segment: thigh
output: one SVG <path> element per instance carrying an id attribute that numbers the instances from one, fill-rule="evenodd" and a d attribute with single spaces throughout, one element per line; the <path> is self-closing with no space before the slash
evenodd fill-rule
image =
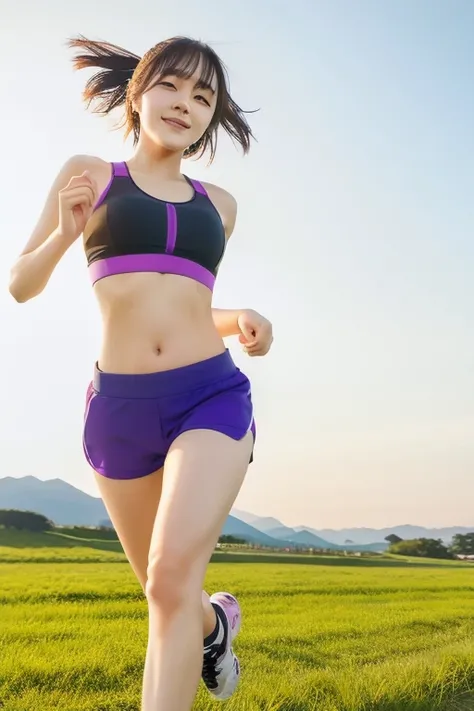
<path id="1" fill-rule="evenodd" d="M 187 571 L 191 566 L 202 580 L 209 561 L 228 515 L 243 483 L 253 445 L 253 435 L 250 431 L 239 441 L 219 432 L 208 430 L 189 430 L 180 435 L 170 447 L 164 467 L 162 493 L 151 540 L 149 563 L 152 569 L 155 561 L 165 559 Z"/>
<path id="2" fill-rule="evenodd" d="M 163 468 L 151 474 L 140 478 L 124 480 L 111 479 L 95 472 L 96 481 L 105 507 L 129 562 L 144 591 L 147 579 L 148 558 L 154 523 L 156 518 L 162 489 Z"/>

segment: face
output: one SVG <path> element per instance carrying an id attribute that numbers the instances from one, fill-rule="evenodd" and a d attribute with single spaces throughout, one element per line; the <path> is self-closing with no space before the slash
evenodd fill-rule
<path id="1" fill-rule="evenodd" d="M 210 87 L 202 86 L 200 82 L 200 65 L 192 77 L 182 78 L 172 75 L 162 76 L 158 82 L 138 99 L 134 108 L 139 112 L 141 129 L 154 143 L 172 151 L 181 152 L 200 139 L 208 127 L 214 114 L 217 98 L 217 81 L 213 79 Z"/>

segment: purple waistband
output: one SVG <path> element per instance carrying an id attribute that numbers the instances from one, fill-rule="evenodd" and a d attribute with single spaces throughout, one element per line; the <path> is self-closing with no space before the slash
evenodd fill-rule
<path id="1" fill-rule="evenodd" d="M 105 396 L 130 399 L 151 399 L 178 394 L 208 385 L 236 374 L 239 370 L 235 364 L 228 349 L 224 352 L 202 361 L 174 369 L 146 374 L 118 374 L 101 371 L 96 363 L 93 375 L 93 386 L 95 391 Z"/>
<path id="2" fill-rule="evenodd" d="M 145 272 L 152 272 L 167 273 L 184 276 L 200 282 L 212 291 L 215 283 L 215 278 L 213 274 L 197 263 L 171 254 L 132 254 L 117 256 L 98 260 L 89 264 L 89 273 L 92 284 L 105 277 L 122 273 Z"/>

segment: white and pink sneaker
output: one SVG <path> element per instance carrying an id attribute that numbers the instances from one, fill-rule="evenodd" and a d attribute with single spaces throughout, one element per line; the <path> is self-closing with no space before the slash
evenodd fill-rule
<path id="1" fill-rule="evenodd" d="M 222 622 L 223 632 L 216 641 L 205 648 L 202 676 L 204 683 L 211 694 L 218 700 L 226 700 L 233 694 L 238 684 L 240 676 L 240 664 L 232 649 L 232 643 L 240 629 L 242 617 L 240 606 L 235 597 L 225 592 L 217 592 L 210 597 L 210 602 L 217 606 L 216 613 Z"/>

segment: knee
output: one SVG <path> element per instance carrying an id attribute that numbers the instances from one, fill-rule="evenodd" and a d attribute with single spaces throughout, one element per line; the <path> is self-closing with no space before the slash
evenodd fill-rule
<path id="1" fill-rule="evenodd" d="M 145 593 L 149 602 L 169 612 L 179 609 L 184 604 L 189 604 L 195 596 L 198 605 L 201 605 L 201 586 L 196 579 L 191 561 L 176 555 L 170 556 L 163 554 L 150 561 L 147 572 L 147 578 Z"/>

